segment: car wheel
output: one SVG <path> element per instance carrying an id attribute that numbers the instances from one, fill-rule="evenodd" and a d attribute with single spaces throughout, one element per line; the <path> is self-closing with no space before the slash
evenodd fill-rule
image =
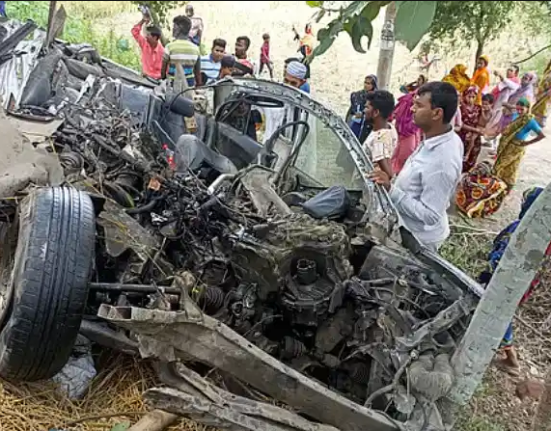
<path id="1" fill-rule="evenodd" d="M 35 381 L 51 378 L 61 370 L 70 357 L 80 326 L 85 305 L 87 300 L 95 246 L 95 213 L 91 198 L 85 193 L 69 188 L 45 188 L 33 192 L 21 203 L 19 217 L 19 230 L 16 249 L 5 246 L 11 242 L 8 234 L 4 235 L 3 249 L 1 255 L 3 278 L 0 295 L 0 376 L 11 381 Z M 10 230 L 3 228 L 4 234 Z"/>

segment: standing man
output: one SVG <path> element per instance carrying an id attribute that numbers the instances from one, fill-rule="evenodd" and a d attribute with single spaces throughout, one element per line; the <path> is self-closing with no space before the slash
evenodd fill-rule
<path id="1" fill-rule="evenodd" d="M 213 41 L 213 44 L 211 54 L 201 57 L 201 68 L 202 80 L 204 84 L 209 84 L 219 79 L 221 69 L 222 65 L 222 58 L 224 57 L 226 48 L 226 40 L 218 38 Z"/>
<path id="2" fill-rule="evenodd" d="M 394 96 L 390 92 L 382 90 L 367 93 L 364 113 L 366 121 L 372 126 L 372 131 L 366 139 L 364 144 L 364 148 L 371 157 L 372 161 L 378 169 L 384 172 L 389 178 L 393 178 L 393 172 L 391 164 L 391 160 L 397 146 L 398 140 L 397 132 L 393 125 L 388 121 L 393 112 L 395 107 L 395 101 Z"/>
<path id="3" fill-rule="evenodd" d="M 201 45 L 204 28 L 203 22 L 202 18 L 199 17 L 194 14 L 194 9 L 192 5 L 188 4 L 185 9 L 186 16 L 191 20 L 191 28 L 189 33 L 189 37 L 192 42 L 198 46 Z"/>
<path id="4" fill-rule="evenodd" d="M 173 35 L 175 40 L 166 45 L 162 69 L 162 79 L 166 79 L 167 74 L 173 78 L 178 75 L 178 69 L 183 69 L 183 73 L 187 82 L 188 88 L 202 85 L 201 76 L 201 69 L 200 52 L 199 47 L 189 40 L 189 34 L 191 27 L 191 20 L 185 16 L 176 16 L 173 21 Z"/>
<path id="5" fill-rule="evenodd" d="M 400 216 L 401 222 L 423 245 L 435 253 L 450 234 L 447 212 L 461 175 L 463 159 L 463 143 L 450 124 L 456 112 L 458 104 L 457 90 L 450 84 L 441 82 L 430 82 L 419 89 L 412 109 L 415 124 L 424 132 L 424 140 L 408 160 L 392 185 L 389 176 L 383 171 L 372 172 L 369 177 L 387 190 Z"/>
<path id="6" fill-rule="evenodd" d="M 156 26 L 147 26 L 145 30 L 145 38 L 142 34 L 144 24 L 148 24 L 150 22 L 150 18 L 144 15 L 141 21 L 134 26 L 131 32 L 134 38 L 137 42 L 140 48 L 141 53 L 142 71 L 144 76 L 157 80 L 161 79 L 161 70 L 163 62 L 163 58 L 165 50 L 161 42 L 162 33 L 160 28 Z"/>
<path id="7" fill-rule="evenodd" d="M 267 67 L 269 71 L 270 77 L 273 81 L 273 64 L 270 57 L 270 36 L 267 32 L 263 36 L 263 44 L 261 48 L 260 64 L 259 75 L 261 75 L 263 71 L 265 66 Z"/>
<path id="8" fill-rule="evenodd" d="M 237 37 L 235 45 L 235 57 L 237 61 L 251 70 L 251 74 L 255 74 L 255 65 L 253 60 L 249 58 L 248 54 L 248 50 L 250 47 L 251 41 L 249 37 L 245 36 Z"/>
<path id="9" fill-rule="evenodd" d="M 300 62 L 295 60 L 290 62 L 286 65 L 284 79 L 284 83 L 291 86 L 299 89 L 307 93 L 310 93 L 310 84 L 306 81 L 307 67 Z"/>

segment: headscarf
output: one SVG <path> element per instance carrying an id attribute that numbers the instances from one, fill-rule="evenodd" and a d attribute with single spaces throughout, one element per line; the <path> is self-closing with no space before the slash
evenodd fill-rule
<path id="1" fill-rule="evenodd" d="M 456 90 L 462 93 L 471 85 L 471 81 L 466 72 L 468 68 L 463 64 L 458 64 L 451 69 L 450 73 L 443 78 L 443 82 L 446 82 L 454 86 Z"/>
<path id="2" fill-rule="evenodd" d="M 303 64 L 297 61 L 291 61 L 287 66 L 287 73 L 292 76 L 296 78 L 304 80 L 306 76 L 307 70 L 306 66 Z"/>
<path id="3" fill-rule="evenodd" d="M 368 92 L 364 89 L 351 93 L 351 108 L 353 112 L 357 112 L 359 106 L 359 111 L 363 112 L 366 104 Z M 371 74 L 366 76 L 365 79 L 370 79 L 373 84 L 373 90 L 371 91 L 376 91 L 378 88 L 378 79 L 375 75 Z"/>
<path id="4" fill-rule="evenodd" d="M 479 60 L 481 60 L 485 61 L 486 65 L 487 68 L 488 64 L 489 66 L 490 60 L 488 55 L 481 55 L 479 58 Z"/>
<path id="5" fill-rule="evenodd" d="M 521 97 L 516 103 L 516 105 L 518 105 L 529 108 L 530 106 L 530 101 L 525 97 Z"/>
<path id="6" fill-rule="evenodd" d="M 379 90 L 378 89 L 378 79 L 376 75 L 372 74 L 366 76 L 366 80 L 367 78 L 371 79 L 371 80 L 373 84 L 373 91 Z"/>
<path id="7" fill-rule="evenodd" d="M 473 86 L 469 86 L 463 93 L 462 96 L 464 99 L 469 96 L 475 94 L 473 95 L 478 95 L 479 93 L 479 89 L 477 86 L 471 85 Z"/>
<path id="8" fill-rule="evenodd" d="M 522 76 L 528 78 L 528 83 L 521 82 L 520 88 L 509 97 L 508 103 L 513 104 L 517 104 L 521 98 L 525 98 L 531 103 L 534 98 L 534 85 L 537 80 L 537 75 L 532 72 L 527 72 Z"/>

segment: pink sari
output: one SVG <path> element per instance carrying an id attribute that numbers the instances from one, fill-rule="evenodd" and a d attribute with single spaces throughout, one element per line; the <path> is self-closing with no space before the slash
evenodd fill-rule
<path id="1" fill-rule="evenodd" d="M 413 114 L 411 110 L 416 92 L 412 92 L 403 96 L 399 99 L 396 107 L 394 113 L 396 128 L 399 137 L 398 144 L 391 160 L 392 168 L 394 175 L 398 175 L 403 168 L 406 162 L 419 145 L 421 140 L 421 130 L 413 123 Z"/>

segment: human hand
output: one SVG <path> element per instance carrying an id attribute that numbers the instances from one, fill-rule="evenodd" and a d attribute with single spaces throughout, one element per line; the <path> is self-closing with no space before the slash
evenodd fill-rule
<path id="1" fill-rule="evenodd" d="M 389 177 L 385 172 L 380 170 L 376 170 L 367 174 L 367 176 L 370 180 L 383 187 L 388 191 L 390 190 L 391 186 L 390 178 Z"/>

